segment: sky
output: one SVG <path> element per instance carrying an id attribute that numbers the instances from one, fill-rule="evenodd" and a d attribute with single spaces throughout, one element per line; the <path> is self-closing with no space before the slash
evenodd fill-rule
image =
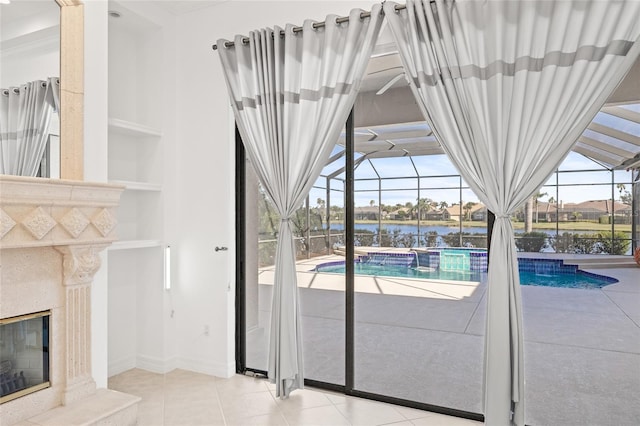
<path id="1" fill-rule="evenodd" d="M 415 204 L 417 200 L 417 185 L 416 170 L 422 175 L 447 177 L 427 178 L 420 179 L 421 198 L 429 198 L 438 202 L 445 201 L 450 205 L 459 202 L 460 194 L 458 187 L 459 181 L 458 172 L 445 155 L 414 157 L 415 170 L 408 157 L 383 158 L 363 162 L 356 171 L 355 198 L 355 206 L 369 206 L 371 201 L 378 206 L 378 182 L 376 172 L 383 177 L 398 177 L 403 179 L 383 179 L 382 203 L 386 205 L 405 204 L 408 200 Z M 611 199 L 611 172 L 589 159 L 572 151 L 567 157 L 560 167 L 559 178 L 560 185 L 566 184 L 571 186 L 560 186 L 558 194 L 554 187 L 542 187 L 540 192 L 549 194 L 539 199 L 548 202 L 549 196 L 567 203 L 577 203 L 589 200 Z M 310 204 L 315 207 L 318 197 L 326 201 L 325 178 L 320 178 L 310 193 Z M 630 171 L 615 171 L 615 182 L 627 184 L 627 190 L 631 189 L 630 183 L 632 178 Z M 463 202 L 479 202 L 478 197 L 469 189 L 465 189 L 462 194 Z M 342 192 L 332 190 L 331 205 L 343 206 Z M 331 186 L 342 190 L 342 183 L 334 180 Z M 546 183 L 554 185 L 557 179 L 554 173 Z M 335 165 L 326 167 L 323 175 L 336 169 Z M 616 200 L 620 198 L 618 190 L 614 187 Z M 398 189 L 415 188 L 411 191 L 402 191 Z M 579 170 L 598 170 L 586 172 L 575 172 Z M 344 173 L 338 177 L 344 178 Z"/>
<path id="2" fill-rule="evenodd" d="M 382 203 L 386 205 L 404 204 L 409 201 L 416 204 L 418 196 L 417 189 L 420 185 L 420 198 L 429 198 L 438 202 L 446 201 L 449 205 L 460 202 L 460 178 L 456 169 L 445 154 L 426 156 L 379 158 L 365 160 L 356 168 L 355 179 L 355 206 L 378 205 L 380 201 L 378 197 L 379 182 L 377 177 L 388 178 L 382 180 Z M 575 152 L 570 152 L 559 168 L 560 173 L 551 175 L 539 192 L 548 194 L 539 199 L 546 202 L 550 198 L 567 203 L 579 203 L 584 201 L 611 199 L 613 178 L 613 197 L 619 201 L 620 194 L 616 187 L 617 183 L 626 184 L 626 190 L 631 191 L 632 173 L 623 170 L 612 172 L 594 161 Z M 640 123 L 601 111 L 594 118 L 593 123 L 624 133 L 636 138 L 640 137 Z M 610 145 L 620 150 L 632 153 L 637 152 L 637 147 L 631 143 L 587 128 L 584 133 L 585 137 Z M 317 198 L 326 199 L 326 179 L 321 177 L 316 182 L 316 186 L 310 193 L 311 204 L 315 205 Z M 479 202 L 478 197 L 463 183 L 462 202 Z M 344 165 L 344 156 L 323 169 L 323 176 L 329 175 Z M 332 191 L 331 205 L 343 206 L 342 192 Z M 640 113 L 640 103 L 618 106 L 631 112 Z M 334 180 L 331 187 L 341 190 L 343 185 L 341 181 Z M 336 145 L 333 154 L 344 150 L 343 146 Z M 380 136 L 384 136 L 384 129 L 376 129 Z M 356 163 L 362 154 L 356 152 L 355 157 Z M 429 178 L 420 178 L 419 184 L 417 176 L 434 176 Z M 344 179 L 345 174 L 341 173 L 337 178 Z M 422 123 L 417 128 L 424 128 L 426 124 Z M 559 185 L 556 190 L 556 178 Z M 404 126 L 407 130 L 412 126 Z"/>

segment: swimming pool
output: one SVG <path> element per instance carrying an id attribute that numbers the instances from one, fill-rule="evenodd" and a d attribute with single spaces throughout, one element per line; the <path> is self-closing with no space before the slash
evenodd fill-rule
<path id="1" fill-rule="evenodd" d="M 413 257 L 411 253 L 371 253 L 358 259 L 354 265 L 356 275 L 384 276 L 406 278 L 466 281 L 481 281 L 484 270 L 471 270 L 470 263 L 465 260 L 461 260 L 459 265 L 465 265 L 469 267 L 453 268 L 445 263 L 444 268 L 428 266 L 419 266 L 418 254 Z M 519 269 L 521 285 L 569 288 L 594 289 L 600 288 L 619 281 L 614 278 L 595 274 L 580 270 L 574 265 L 564 265 L 563 260 L 536 259 L 519 259 Z M 314 272 L 344 274 L 345 270 L 345 261 L 335 261 L 317 265 Z"/>

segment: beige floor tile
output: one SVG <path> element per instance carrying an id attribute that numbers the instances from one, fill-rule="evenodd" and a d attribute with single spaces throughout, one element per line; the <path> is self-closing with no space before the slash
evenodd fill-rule
<path id="1" fill-rule="evenodd" d="M 410 420 L 416 426 L 470 426 L 481 425 L 482 423 L 476 421 L 460 418 L 447 416 L 441 414 L 433 413 L 427 416 L 417 419 Z"/>
<path id="2" fill-rule="evenodd" d="M 348 399 L 345 404 L 336 405 L 336 408 L 348 419 L 351 424 L 356 426 L 379 425 L 404 421 L 406 419 L 393 405 L 366 401 L 359 399 Z"/>
<path id="3" fill-rule="evenodd" d="M 220 394 L 220 404 L 226 416 L 231 419 L 238 419 L 263 415 L 278 411 L 278 407 L 270 391 L 254 392 L 246 394 Z"/>
<path id="4" fill-rule="evenodd" d="M 350 397 L 340 393 L 329 391 L 321 390 L 326 397 L 334 404 L 345 404 L 346 402 Z"/>
<path id="5" fill-rule="evenodd" d="M 432 413 L 422 410 L 407 407 L 399 406 L 395 406 L 396 410 L 400 412 L 405 418 L 409 420 L 421 418 L 432 414 Z"/>
<path id="6" fill-rule="evenodd" d="M 263 392 L 268 390 L 268 381 L 261 379 L 237 375 L 235 375 L 227 379 L 218 379 L 215 384 L 219 394 L 238 394 L 256 392 Z"/>
<path id="7" fill-rule="evenodd" d="M 289 425 L 302 426 L 346 426 L 350 425 L 346 418 L 341 414 L 335 406 L 323 406 L 296 411 L 283 413 Z"/>
<path id="8" fill-rule="evenodd" d="M 110 387 L 128 393 L 135 391 L 144 395 L 138 407 L 138 426 L 307 426 L 373 425 L 392 424 L 399 426 L 408 426 L 415 420 L 416 424 L 431 425 L 471 425 L 475 423 L 408 408 L 370 401 L 333 392 L 309 388 L 293 392 L 289 398 L 283 400 L 274 398 L 275 386 L 266 380 L 238 375 L 225 379 L 179 370 L 175 370 L 165 376 L 140 370 L 131 370 L 109 379 Z"/>
<path id="9" fill-rule="evenodd" d="M 276 398 L 274 389 L 271 392 L 279 409 L 284 412 L 293 411 L 298 411 L 304 409 L 323 406 L 332 405 L 332 402 L 321 392 L 305 389 L 301 390 L 298 390 L 290 394 L 288 398 L 284 399 Z"/>
<path id="10" fill-rule="evenodd" d="M 201 407 L 177 407 L 174 409 L 169 409 L 165 410 L 164 426 L 182 425 L 186 426 L 207 425 L 225 425 L 225 420 L 220 409 L 201 409 Z"/>
<path id="11" fill-rule="evenodd" d="M 289 426 L 287 422 L 283 416 L 281 412 L 273 412 L 268 414 L 259 416 L 240 418 L 242 419 L 236 419 L 226 418 L 226 426 Z"/>
<path id="12" fill-rule="evenodd" d="M 144 400 L 138 405 L 138 426 L 162 426 L 164 423 L 164 406 L 162 402 L 158 403 L 150 404 L 144 404 Z"/>

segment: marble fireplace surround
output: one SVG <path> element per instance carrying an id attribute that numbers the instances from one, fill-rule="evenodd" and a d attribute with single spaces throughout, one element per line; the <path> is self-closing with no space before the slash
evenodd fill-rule
<path id="1" fill-rule="evenodd" d="M 51 309 L 50 360 L 50 387 L 0 405 L 0 424 L 50 424 L 57 416 L 67 424 L 76 423 L 66 407 L 76 407 L 77 412 L 87 412 L 87 404 L 95 411 L 99 411 L 94 419 L 83 418 L 77 424 L 108 424 L 104 416 L 120 416 L 118 424 L 135 423 L 138 398 L 102 389 L 97 391 L 91 372 L 91 285 L 94 275 L 100 267 L 100 252 L 116 240 L 116 212 L 123 187 L 105 184 L 0 175 L 0 319 Z M 112 407 L 114 399 L 125 408 L 120 409 Z"/>

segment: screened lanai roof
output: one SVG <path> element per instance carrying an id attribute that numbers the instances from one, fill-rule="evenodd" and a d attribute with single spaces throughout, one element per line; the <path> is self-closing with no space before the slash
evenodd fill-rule
<path id="1" fill-rule="evenodd" d="M 367 159 L 444 154 L 443 150 L 422 118 L 406 82 L 399 57 L 393 50 L 393 46 L 382 45 L 371 59 L 362 86 L 361 93 L 355 105 L 355 139 L 356 165 Z M 574 145 L 573 151 L 591 159 L 609 169 L 640 168 L 640 59 Z M 343 169 L 328 167 L 325 171 L 329 177 L 338 177 Z M 340 159 L 344 154 L 344 149 L 337 148 L 330 162 Z M 345 143 L 344 133 L 337 144 L 344 148 Z"/>
<path id="2" fill-rule="evenodd" d="M 629 167 L 625 162 L 635 159 L 640 162 L 640 103 L 626 105 L 614 106 L 605 106 L 597 115 L 579 139 L 572 150 L 592 159 L 610 169 Z M 369 158 L 381 158 L 403 156 L 414 156 L 443 154 L 444 152 L 425 122 L 413 122 L 392 125 L 370 126 L 357 129 L 355 135 L 355 151 Z M 339 143 L 344 145 L 344 139 Z"/>

